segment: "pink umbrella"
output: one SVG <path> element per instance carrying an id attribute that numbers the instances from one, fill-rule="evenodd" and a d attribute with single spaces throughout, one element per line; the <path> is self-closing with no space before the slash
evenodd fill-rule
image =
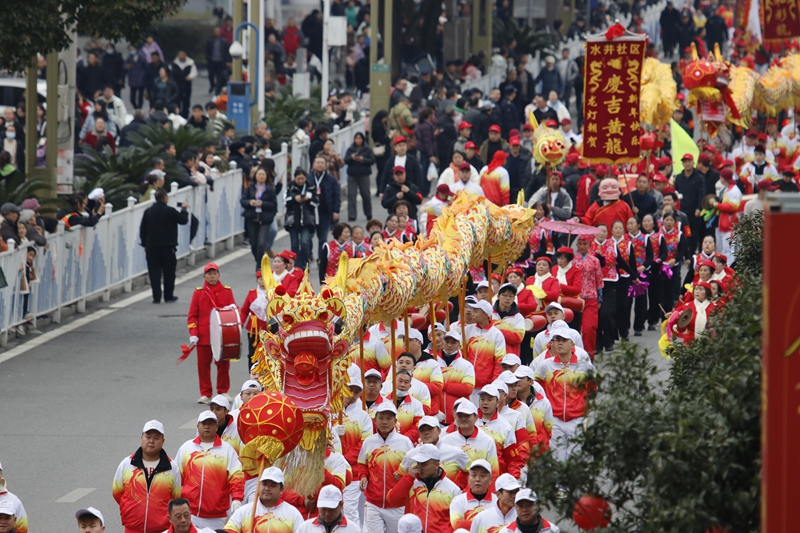
<path id="1" fill-rule="evenodd" d="M 575 235 L 595 235 L 600 233 L 600 229 L 596 227 L 570 221 L 561 221 L 549 220 L 539 224 L 540 227 L 550 231 Z"/>

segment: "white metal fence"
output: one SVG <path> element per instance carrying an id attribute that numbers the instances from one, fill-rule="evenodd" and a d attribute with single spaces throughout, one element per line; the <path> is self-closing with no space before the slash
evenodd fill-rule
<path id="1" fill-rule="evenodd" d="M 352 144 L 356 133 L 361 133 L 367 136 L 367 143 L 369 139 L 366 130 L 366 120 L 363 118 L 349 126 L 342 128 L 334 125 L 334 131 L 329 134 L 328 138 L 333 140 L 335 149 L 340 156 L 344 158 L 346 151 Z M 310 143 L 299 143 L 296 139 L 292 139 L 291 160 L 291 168 L 287 170 L 291 176 L 297 167 L 301 167 L 306 170 L 310 170 L 312 163 L 309 158 L 309 149 Z M 347 165 L 340 170 L 340 182 L 343 187 L 347 182 Z"/>

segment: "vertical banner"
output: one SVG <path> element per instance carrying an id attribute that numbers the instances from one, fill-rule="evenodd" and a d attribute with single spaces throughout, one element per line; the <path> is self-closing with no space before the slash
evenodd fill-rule
<path id="1" fill-rule="evenodd" d="M 641 76 L 645 52 L 647 36 L 625 32 L 618 23 L 605 33 L 587 37 L 585 69 L 583 152 L 584 159 L 592 162 L 617 163 L 638 162 L 641 156 L 639 144 L 640 128 L 640 104 Z"/>
<path id="2" fill-rule="evenodd" d="M 800 213 L 765 213 L 763 261 L 763 311 L 762 408 L 761 421 L 762 449 L 761 504 L 761 532 L 786 533 L 798 531 L 797 504 L 800 499 L 800 456 L 797 451 L 800 444 L 800 277 L 785 266 L 800 263 L 800 247 L 785 245 L 800 232 Z"/>
<path id="3" fill-rule="evenodd" d="M 800 36 L 800 17 L 796 0 L 762 0 L 761 5 L 761 21 L 762 39 L 765 41 L 781 41 Z"/>

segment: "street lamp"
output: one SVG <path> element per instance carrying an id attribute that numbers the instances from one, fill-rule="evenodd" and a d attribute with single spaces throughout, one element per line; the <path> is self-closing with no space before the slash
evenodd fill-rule
<path id="1" fill-rule="evenodd" d="M 240 59 L 244 53 L 244 48 L 239 40 L 241 31 L 246 27 L 252 28 L 255 33 L 256 43 L 260 42 L 259 30 L 257 26 L 250 22 L 243 22 L 236 28 L 234 40 L 229 49 L 229 53 L 233 59 Z M 252 99 L 250 103 L 251 107 L 256 104 L 257 100 L 258 89 L 259 83 L 258 84 L 260 70 L 259 57 L 259 46 L 255 46 L 255 62 L 251 71 L 251 75 L 255 81 L 256 90 L 253 91 Z"/>

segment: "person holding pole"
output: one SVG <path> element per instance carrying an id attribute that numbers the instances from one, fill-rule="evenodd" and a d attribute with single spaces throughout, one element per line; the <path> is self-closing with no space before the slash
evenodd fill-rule
<path id="1" fill-rule="evenodd" d="M 243 505 L 232 514 L 225 526 L 224 530 L 230 533 L 264 533 L 282 531 L 294 531 L 304 523 L 303 517 L 296 508 L 282 499 L 282 493 L 284 489 L 284 478 L 283 473 L 277 466 L 264 469 L 260 477 L 258 492 L 258 501 Z"/>

